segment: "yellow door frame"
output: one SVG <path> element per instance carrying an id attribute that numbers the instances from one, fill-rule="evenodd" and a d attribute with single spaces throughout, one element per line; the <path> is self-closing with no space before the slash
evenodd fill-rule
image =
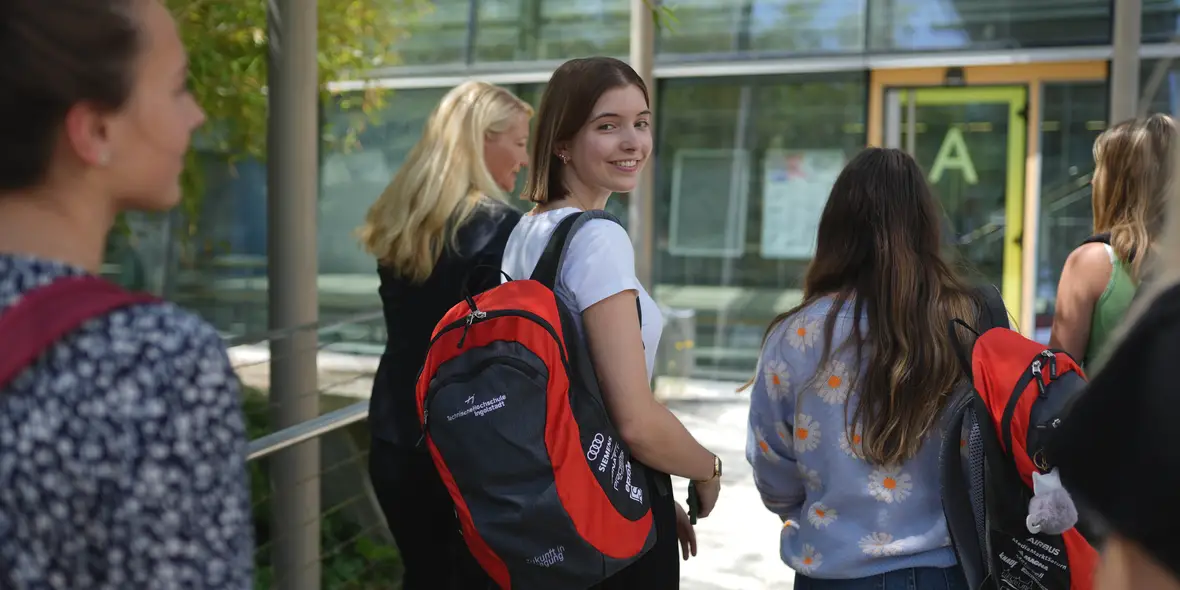
<path id="1" fill-rule="evenodd" d="M 1037 247 L 1036 243 L 1040 211 L 1040 134 L 1043 84 L 1054 82 L 1104 81 L 1108 79 L 1108 61 L 1076 61 L 1066 62 L 961 67 L 963 86 L 1024 86 L 1027 90 L 1026 128 L 1024 166 L 1016 165 L 1023 179 L 1023 216 L 1015 213 L 1023 232 L 1017 236 L 1021 246 L 1019 270 L 1021 277 L 1018 297 L 1008 300 L 1010 309 L 1018 309 L 1020 313 L 1015 316 L 1017 328 L 1028 337 L 1035 331 L 1034 317 L 1036 282 Z M 880 69 L 870 72 L 869 102 L 867 134 L 869 146 L 883 146 L 884 128 L 884 95 L 887 88 L 946 88 L 947 68 L 958 64 L 948 63 L 946 67 Z M 1009 272 L 1005 259 L 1005 273 Z"/>
<path id="2" fill-rule="evenodd" d="M 1010 314 L 1017 318 L 1021 317 L 1022 249 L 1022 234 L 1026 136 L 1024 132 L 1026 125 L 1025 117 L 1027 102 L 1027 92 L 1025 86 L 990 86 L 986 87 L 929 87 L 906 91 L 914 97 L 914 106 L 947 106 L 977 104 L 1006 104 L 1008 108 L 1008 129 L 1004 211 L 1006 223 L 1004 233 L 1001 288 L 1002 294 Z"/>

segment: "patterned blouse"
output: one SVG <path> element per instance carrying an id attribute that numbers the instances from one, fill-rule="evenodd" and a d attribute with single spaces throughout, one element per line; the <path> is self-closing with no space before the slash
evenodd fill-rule
<path id="1" fill-rule="evenodd" d="M 197 317 L 168 303 L 134 306 L 87 323 L 50 350 L 0 392 L 0 588 L 18 590 L 67 589 L 121 590 L 156 589 L 247 589 L 253 586 L 253 534 L 245 454 L 245 427 L 240 408 L 238 384 L 217 332 Z M 24 293 L 61 277 L 83 273 L 60 263 L 0 254 L 0 314 Z"/>
<path id="2" fill-rule="evenodd" d="M 831 298 L 818 300 L 775 327 L 767 339 L 761 355 L 751 396 L 747 458 L 753 468 L 755 483 L 767 508 L 784 520 L 780 546 L 782 560 L 796 570 L 815 578 L 861 578 L 912 567 L 949 567 L 957 564 L 941 507 L 938 465 L 942 434 L 933 430 L 916 456 L 900 466 L 874 466 L 859 456 L 859 434 L 849 426 L 846 402 L 856 403 L 858 393 L 851 385 L 859 369 L 852 346 L 841 346 L 855 325 L 851 302 L 838 312 L 831 358 L 821 367 L 824 322 L 832 306 Z"/>

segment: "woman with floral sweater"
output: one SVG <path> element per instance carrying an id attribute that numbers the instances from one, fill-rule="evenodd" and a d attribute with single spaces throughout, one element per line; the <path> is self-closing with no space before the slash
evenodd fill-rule
<path id="1" fill-rule="evenodd" d="M 767 333 L 752 390 L 747 455 L 765 506 L 782 519 L 781 556 L 797 573 L 795 589 L 958 590 L 967 586 L 950 542 L 940 500 L 938 455 L 942 436 L 938 424 L 948 394 L 964 376 L 946 329 L 953 317 L 973 321 L 981 307 L 976 295 L 941 256 L 940 210 L 914 160 L 901 151 L 873 148 L 852 159 L 835 183 L 819 224 L 816 255 L 806 274 L 802 304 L 775 319 Z"/>

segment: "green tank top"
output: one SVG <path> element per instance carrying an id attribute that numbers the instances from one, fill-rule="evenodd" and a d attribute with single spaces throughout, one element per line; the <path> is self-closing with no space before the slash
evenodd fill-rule
<path id="1" fill-rule="evenodd" d="M 1130 273 L 1128 266 L 1116 256 L 1112 248 L 1108 245 L 1104 244 L 1112 264 L 1111 278 L 1095 306 L 1091 320 L 1090 334 L 1083 364 L 1086 368 L 1091 369 L 1102 353 L 1114 330 L 1122 320 L 1128 310 L 1137 291 L 1137 285 Z"/>

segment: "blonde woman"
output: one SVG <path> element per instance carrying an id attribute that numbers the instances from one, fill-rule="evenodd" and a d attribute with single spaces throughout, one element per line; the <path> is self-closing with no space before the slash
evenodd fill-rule
<path id="1" fill-rule="evenodd" d="M 1180 503 L 1176 503 L 1176 490 L 1180 488 L 1180 456 L 1174 433 L 1180 421 L 1180 402 L 1176 395 L 1175 363 L 1180 356 L 1180 199 L 1174 186 L 1167 190 L 1167 214 L 1152 254 L 1152 277 L 1112 338 L 1099 371 L 1093 373 L 1085 395 L 1079 398 L 1048 450 L 1060 470 L 1063 483 L 1076 500 L 1093 511 L 1108 532 L 1102 547 L 1102 559 L 1095 580 L 1095 590 L 1180 590 L 1180 545 L 1175 538 L 1180 526 Z M 1161 161 L 1166 168 L 1175 165 L 1174 155 Z"/>
<path id="2" fill-rule="evenodd" d="M 506 203 L 506 193 L 513 191 L 518 171 L 529 163 L 527 147 L 532 107 L 504 89 L 484 82 L 467 82 L 450 91 L 431 114 L 421 137 L 394 178 L 369 211 L 360 235 L 364 248 L 377 259 L 388 337 L 388 342 L 373 385 L 370 414 L 371 435 L 370 473 L 378 499 L 404 560 L 404 590 L 486 587 L 489 581 L 465 548 L 455 519 L 453 504 L 428 455 L 417 447 L 421 434 L 414 403 L 415 384 L 434 326 L 450 307 L 461 300 L 465 288 L 473 295 L 498 284 L 503 247 L 521 214 Z"/>
<path id="3" fill-rule="evenodd" d="M 1177 130 L 1174 120 L 1166 115 L 1157 115 L 1123 122 L 1101 134 L 1094 145 L 1093 210 L 1095 235 L 1071 253 L 1064 266 L 1057 293 L 1057 301 L 1050 341 L 1051 347 L 1065 351 L 1091 368 L 1115 328 L 1128 310 L 1142 277 L 1145 260 L 1160 228 L 1172 170 L 1170 156 Z"/>

